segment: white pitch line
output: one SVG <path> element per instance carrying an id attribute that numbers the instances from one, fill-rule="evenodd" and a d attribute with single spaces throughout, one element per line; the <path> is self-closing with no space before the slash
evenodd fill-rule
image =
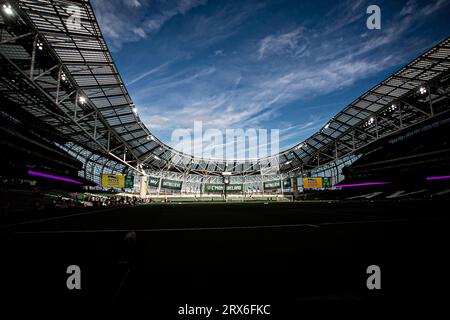
<path id="1" fill-rule="evenodd" d="M 3 228 L 11 227 L 21 225 L 31 224 L 49 221 L 64 219 L 73 217 L 86 215 L 97 214 L 114 210 L 120 209 L 122 208 L 112 207 L 114 208 L 109 208 L 89 211 L 87 212 L 72 214 L 65 215 L 54 217 L 44 218 L 40 219 L 30 220 L 4 225 L 0 225 L 0 229 Z"/>
<path id="2" fill-rule="evenodd" d="M 285 225 L 272 225 L 250 226 L 240 226 L 218 227 L 198 227 L 176 228 L 165 228 L 143 229 L 102 229 L 80 230 L 58 230 L 36 231 L 19 231 L 3 232 L 6 234 L 47 234 L 70 233 L 105 233 L 124 232 L 128 232 L 132 230 L 136 232 L 166 232 L 189 231 L 208 231 L 231 230 L 261 229 L 279 228 L 300 227 L 308 227 L 317 228 L 320 226 L 313 224 L 289 224 Z"/>
<path id="3" fill-rule="evenodd" d="M 425 218 L 409 219 L 405 218 L 397 219 L 363 220 L 353 221 L 329 222 L 325 222 L 313 224 L 290 224 L 270 225 L 248 226 L 211 227 L 199 227 L 177 228 L 165 228 L 143 229 L 136 229 L 132 228 L 126 229 L 102 229 L 80 230 L 58 230 L 36 231 L 18 231 L 4 232 L 4 234 L 54 234 L 77 233 L 105 233 L 128 232 L 132 230 L 136 232 L 165 232 L 200 231 L 216 231 L 239 230 L 275 229 L 278 228 L 293 228 L 304 227 L 319 228 L 320 226 L 337 225 L 362 224 L 396 222 L 409 222 L 430 221 L 434 220 L 447 219 L 447 217 L 436 217 L 432 218 Z"/>

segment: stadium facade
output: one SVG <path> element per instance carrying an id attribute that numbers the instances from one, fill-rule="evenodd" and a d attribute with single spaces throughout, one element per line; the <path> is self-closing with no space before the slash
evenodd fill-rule
<path id="1" fill-rule="evenodd" d="M 90 2 L 85 0 L 70 1 L 70 5 L 63 1 L 37 0 L 8 1 L 0 0 L 0 81 L 2 129 L 13 137 L 33 142 L 35 159 L 31 160 L 33 166 L 56 175 L 74 178 L 89 186 L 101 185 L 102 174 L 126 174 L 135 177 L 135 186 L 129 190 L 146 194 L 147 185 L 149 193 L 172 192 L 199 194 L 205 192 L 205 185 L 236 185 L 237 191 L 246 193 L 277 192 L 293 192 L 301 186 L 302 177 L 329 177 L 334 185 L 345 179 L 360 182 L 371 177 L 360 170 L 346 168 L 356 161 L 362 162 L 390 139 L 400 139 L 423 128 L 444 126 L 449 118 L 450 68 L 450 37 L 444 40 L 357 98 L 328 121 L 323 128 L 304 141 L 275 155 L 251 160 L 222 160 L 197 157 L 175 150 L 158 139 L 142 122 L 105 42 Z M 27 150 L 17 150 L 14 143 L 2 142 L 15 156 L 3 161 L 3 168 L 10 168 L 19 155 L 27 154 Z M 38 155 L 51 152 L 69 159 L 59 164 L 50 156 L 44 162 Z M 31 166 L 26 162 L 17 164 L 17 176 L 25 172 L 19 168 Z M 436 168 L 435 174 L 446 173 Z M 26 133 L 19 133 L 25 128 L 29 128 Z"/>

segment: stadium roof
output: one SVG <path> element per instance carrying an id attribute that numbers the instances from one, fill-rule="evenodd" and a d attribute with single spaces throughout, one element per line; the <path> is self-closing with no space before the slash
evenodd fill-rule
<path id="1" fill-rule="evenodd" d="M 220 174 L 226 170 L 234 174 L 262 174 L 273 167 L 282 172 L 312 169 L 335 160 L 355 153 L 378 139 L 448 111 L 444 108 L 434 108 L 432 104 L 448 96 L 448 91 L 442 91 L 439 84 L 450 75 L 450 37 L 443 41 L 359 97 L 337 114 L 319 131 L 307 139 L 275 156 L 250 160 L 221 160 L 198 158 L 175 150 L 158 140 L 142 122 L 115 65 L 102 34 L 89 1 L 85 0 L 71 1 L 39 0 L 1 1 L 12 6 L 13 14 L 2 13 L 1 25 L 6 26 L 0 41 L 0 54 L 2 73 L 0 90 L 10 100 L 19 104 L 43 124 L 54 129 L 68 142 L 74 142 L 92 151 L 98 152 L 139 170 L 144 168 L 161 169 L 203 174 Z M 79 28 L 73 25 L 70 16 L 75 11 L 74 5 L 81 10 L 81 24 Z"/>

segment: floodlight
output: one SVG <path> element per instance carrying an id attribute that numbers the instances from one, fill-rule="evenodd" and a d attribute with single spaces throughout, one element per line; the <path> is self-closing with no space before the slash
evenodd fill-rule
<path id="1" fill-rule="evenodd" d="M 420 87 L 419 89 L 419 93 L 422 94 L 422 95 L 427 93 L 427 91 L 425 87 Z"/>
<path id="2" fill-rule="evenodd" d="M 365 126 L 369 126 L 373 124 L 375 120 L 373 117 L 370 117 L 369 120 L 368 119 L 365 123 Z"/>
<path id="3" fill-rule="evenodd" d="M 3 10 L 5 13 L 5 14 L 9 15 L 13 15 L 13 11 L 11 7 L 12 6 L 8 4 L 4 4 L 3 6 Z"/>
<path id="4" fill-rule="evenodd" d="M 86 98 L 82 96 L 79 97 L 79 101 L 82 105 L 83 104 L 86 102 Z"/>

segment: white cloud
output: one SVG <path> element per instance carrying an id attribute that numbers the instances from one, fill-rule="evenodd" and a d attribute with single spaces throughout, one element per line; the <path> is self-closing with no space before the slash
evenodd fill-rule
<path id="1" fill-rule="evenodd" d="M 173 17 L 179 14 L 185 15 L 188 11 L 198 6 L 206 4 L 207 0 L 178 0 L 173 4 L 167 3 L 164 10 L 162 10 L 158 13 L 148 18 L 144 21 L 143 26 L 149 32 L 155 32 L 160 29 L 163 24 L 168 21 Z"/>
<path id="2" fill-rule="evenodd" d="M 343 109 L 354 97 L 333 106 L 321 106 L 320 110 L 311 107 L 307 104 L 315 97 L 347 88 L 360 81 L 405 62 L 405 58 L 421 48 L 423 38 L 410 41 L 413 27 L 420 23 L 420 17 L 443 8 L 447 0 L 438 0 L 419 9 L 412 0 L 399 12 L 388 17 L 396 24 L 385 23 L 383 29 L 377 33 L 366 32 L 366 36 L 362 38 L 361 33 L 353 32 L 356 25 L 347 25 L 364 17 L 363 1 L 353 2 L 347 1 L 350 13 L 344 13 L 351 23 L 342 18 L 336 21 L 338 28 L 332 38 L 325 32 L 329 26 L 321 23 L 312 32 L 301 25 L 282 33 L 276 33 L 259 38 L 245 39 L 244 48 L 238 46 L 230 48 L 216 42 L 243 31 L 239 27 L 251 13 L 242 11 L 231 18 L 225 10 L 211 16 L 200 16 L 187 36 L 179 41 L 193 52 L 200 46 L 205 46 L 206 56 L 194 56 L 191 62 L 187 60 L 166 72 L 166 62 L 145 72 L 130 80 L 132 84 L 151 75 L 146 83 L 133 92 L 133 97 L 146 124 L 160 136 L 170 138 L 171 130 L 179 128 L 192 128 L 194 121 L 202 120 L 206 128 L 258 128 L 269 123 L 285 127 L 280 137 L 285 143 L 294 138 L 299 140 L 315 132 L 323 126 L 332 113 L 327 110 Z M 153 18 L 153 26 L 144 28 L 146 32 L 159 29 L 166 15 Z M 289 111 L 284 108 L 300 110 L 304 113 L 296 118 L 285 118 Z M 239 52 L 224 56 L 224 51 L 215 48 L 227 48 L 227 53 Z M 153 106 L 144 107 L 150 100 Z M 288 57 L 290 63 L 280 57 Z M 316 118 L 311 115 L 320 113 Z M 361 11 L 361 16 L 354 14 Z M 287 123 L 281 124 L 280 119 Z"/>
<path id="3" fill-rule="evenodd" d="M 173 61 L 169 61 L 165 63 L 164 63 L 145 72 L 139 75 L 131 80 L 126 82 L 126 84 L 130 86 L 139 81 L 145 78 L 150 75 L 154 74 L 161 71 L 162 70 L 172 63 L 173 63 Z"/>
<path id="4" fill-rule="evenodd" d="M 417 5 L 416 0 L 409 0 L 402 9 L 400 13 L 400 16 L 405 16 L 413 13 L 416 9 Z"/>
<path id="5" fill-rule="evenodd" d="M 324 65 L 320 68 L 313 66 L 307 68 L 303 65 L 294 68 L 290 68 L 289 72 L 280 72 L 275 75 L 271 73 L 256 76 L 254 75 L 247 79 L 239 74 L 234 79 L 228 90 L 222 89 L 220 94 L 210 95 L 215 89 L 208 84 L 210 80 L 209 75 L 220 78 L 221 74 L 213 75 L 210 69 L 201 70 L 197 72 L 193 76 L 176 80 L 171 79 L 157 85 L 153 83 L 148 84 L 149 88 L 154 89 L 158 93 L 170 86 L 172 92 L 180 91 L 179 95 L 170 94 L 158 103 L 167 105 L 163 108 L 149 108 L 149 111 L 171 121 L 164 126 L 167 135 L 170 130 L 180 128 L 192 128 L 194 121 L 203 121 L 205 127 L 218 129 L 260 127 L 262 122 L 274 119 L 286 104 L 321 94 L 325 94 L 350 85 L 356 81 L 378 71 L 383 67 L 388 67 L 384 62 L 380 64 L 368 61 L 360 61 L 352 62 L 347 57 Z M 141 98 L 145 101 L 153 98 L 151 93 L 145 96 L 147 89 L 143 87 Z M 202 74 L 205 78 L 200 81 L 198 76 Z M 243 81 L 252 85 L 240 85 Z M 146 124 L 152 129 L 152 121 Z M 302 132 L 309 128 L 301 128 Z M 198 90 L 196 84 L 199 79 Z M 160 127 L 156 129 L 164 129 Z"/>
<path id="6" fill-rule="evenodd" d="M 119 50 L 124 43 L 137 41 L 159 31 L 164 24 L 178 14 L 185 14 L 192 9 L 205 4 L 208 0 L 171 0 L 165 1 L 143 2 L 136 0 L 94 0 L 92 4 L 99 22 L 100 27 L 103 33 L 109 41 L 110 46 L 113 51 Z"/>
<path id="7" fill-rule="evenodd" d="M 443 8 L 448 5 L 449 5 L 450 1 L 448 0 L 438 0 L 433 3 L 431 3 L 425 6 L 421 9 L 419 11 L 419 15 L 424 15 L 426 16 L 432 14 L 437 11 Z"/>
<path id="8" fill-rule="evenodd" d="M 170 119 L 164 116 L 159 115 L 155 114 L 147 116 L 145 113 L 141 113 L 142 120 L 151 128 L 156 129 L 162 129 L 169 125 L 170 125 Z M 152 107 L 148 108 L 151 109 L 151 108 Z"/>
<path id="9" fill-rule="evenodd" d="M 145 33 L 144 29 L 140 28 L 135 28 L 134 27 L 133 32 L 142 38 L 145 38 L 146 36 L 146 31 Z"/>
<path id="10" fill-rule="evenodd" d="M 296 56 L 300 56 L 304 54 L 308 46 L 308 42 L 306 37 L 304 35 L 304 28 L 300 27 L 289 32 L 277 35 L 270 35 L 261 40 L 258 51 L 260 59 L 266 56 L 273 54 L 283 54 L 288 53 Z"/>
<path id="11" fill-rule="evenodd" d="M 161 79 L 155 79 L 147 84 L 153 91 L 164 91 L 169 89 L 183 86 L 192 84 L 194 81 L 210 75 L 216 72 L 216 68 L 212 67 L 207 67 L 199 70 L 195 71 L 188 69 L 176 74 Z M 154 69 L 152 69 L 132 81 L 132 83 L 136 82 L 149 75 L 154 73 L 159 70 L 154 71 Z M 145 95 L 148 90 L 149 89 L 145 87 L 137 92 L 138 95 Z"/>
<path id="12" fill-rule="evenodd" d="M 133 7 L 137 8 L 141 6 L 141 2 L 140 4 L 139 0 L 124 0 L 125 3 L 130 6 Z"/>

